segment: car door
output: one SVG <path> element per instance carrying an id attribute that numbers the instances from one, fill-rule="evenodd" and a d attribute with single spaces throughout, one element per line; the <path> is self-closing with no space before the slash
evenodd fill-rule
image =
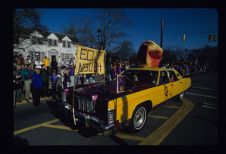
<path id="1" fill-rule="evenodd" d="M 161 85 L 161 94 L 163 98 L 162 97 L 162 102 L 170 98 L 172 94 L 172 87 L 170 87 L 170 84 L 168 74 L 166 71 L 160 71 L 159 82 L 160 87 Z"/>
<path id="2" fill-rule="evenodd" d="M 170 97 L 172 97 L 178 94 L 179 82 L 177 81 L 179 81 L 174 71 L 172 70 L 168 70 L 167 73 L 168 73 L 169 81 L 170 82 L 169 85 L 169 93 Z"/>

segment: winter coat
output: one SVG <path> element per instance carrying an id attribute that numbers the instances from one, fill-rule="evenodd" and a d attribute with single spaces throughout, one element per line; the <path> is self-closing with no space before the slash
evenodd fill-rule
<path id="1" fill-rule="evenodd" d="M 58 63 L 56 61 L 52 61 L 51 64 L 52 69 L 55 69 L 56 71 Z"/>
<path id="2" fill-rule="evenodd" d="M 49 73 L 46 69 L 42 69 L 44 70 L 41 70 L 40 75 L 43 81 L 46 82 L 49 80 Z"/>
<path id="3" fill-rule="evenodd" d="M 29 70 L 28 69 L 24 69 L 20 71 L 23 81 L 30 79 L 29 78 Z"/>

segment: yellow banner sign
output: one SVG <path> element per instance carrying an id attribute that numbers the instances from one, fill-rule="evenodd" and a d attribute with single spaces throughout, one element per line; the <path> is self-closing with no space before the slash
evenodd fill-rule
<path id="1" fill-rule="evenodd" d="M 83 46 L 79 45 L 78 45 L 76 57 L 76 61 L 75 74 L 100 74 L 98 75 L 104 74 L 105 70 L 105 61 L 104 63 L 105 51 L 103 50 L 99 50 Z"/>

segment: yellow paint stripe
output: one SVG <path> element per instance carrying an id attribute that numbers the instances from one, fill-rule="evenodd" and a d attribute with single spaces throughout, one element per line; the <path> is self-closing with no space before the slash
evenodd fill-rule
<path id="1" fill-rule="evenodd" d="M 145 138 L 140 136 L 130 135 L 126 134 L 122 133 L 124 134 L 118 133 L 116 133 L 115 136 L 116 136 L 123 139 L 131 140 L 136 141 L 140 141 L 138 142 L 144 141 Z"/>
<path id="2" fill-rule="evenodd" d="M 20 130 L 14 131 L 14 135 L 19 135 L 17 134 L 23 133 L 27 131 L 29 131 L 40 127 L 44 125 L 46 125 L 57 122 L 58 121 L 60 120 L 57 119 L 53 119 L 55 120 L 52 120 L 45 122 L 39 124 L 24 128 Z"/>
<path id="3" fill-rule="evenodd" d="M 170 118 L 165 116 L 152 115 L 148 115 L 148 117 L 155 118 L 162 119 L 166 120 Z"/>
<path id="4" fill-rule="evenodd" d="M 43 125 L 43 127 L 53 128 L 58 129 L 68 130 L 73 131 L 77 131 L 79 130 L 74 130 L 66 126 L 62 125 Z"/>
<path id="5" fill-rule="evenodd" d="M 169 108 L 178 109 L 181 107 L 177 106 L 167 105 L 165 105 L 161 107 Z"/>
<path id="6" fill-rule="evenodd" d="M 184 102 L 180 109 L 163 124 L 152 133 L 143 141 L 138 145 L 159 145 L 170 133 L 178 124 L 192 109 L 193 107 L 193 103 L 190 101 L 186 99 L 184 99 Z"/>

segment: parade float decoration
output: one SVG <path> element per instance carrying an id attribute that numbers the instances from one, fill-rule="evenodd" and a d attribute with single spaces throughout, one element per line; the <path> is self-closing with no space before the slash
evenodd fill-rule
<path id="1" fill-rule="evenodd" d="M 144 67 L 151 67 L 153 68 L 158 67 L 162 59 L 163 54 L 163 50 L 158 44 L 153 41 L 149 40 L 148 40 L 144 42 L 140 45 L 137 55 L 137 61 L 139 65 L 139 66 Z"/>

